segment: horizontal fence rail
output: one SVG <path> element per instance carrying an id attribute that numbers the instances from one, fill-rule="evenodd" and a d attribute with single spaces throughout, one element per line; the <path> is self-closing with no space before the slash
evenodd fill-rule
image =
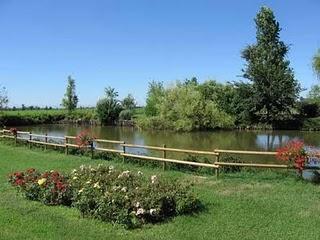
<path id="1" fill-rule="evenodd" d="M 130 144 L 123 141 L 102 139 L 94 139 L 94 143 L 83 148 L 91 150 L 91 156 L 93 157 L 95 151 L 107 152 L 119 154 L 124 158 L 135 158 L 143 160 L 157 161 L 163 163 L 163 169 L 166 169 L 166 163 L 172 163 L 200 167 L 204 167 L 214 169 L 217 176 L 219 175 L 219 169 L 223 167 L 228 167 L 232 166 L 237 167 L 269 168 L 280 169 L 286 169 L 290 168 L 288 165 L 274 164 L 252 163 L 226 162 L 220 160 L 220 156 L 223 154 L 252 155 L 256 155 L 275 156 L 277 152 L 255 151 L 233 150 L 216 149 L 212 151 L 202 151 L 186 149 L 172 148 L 166 147 L 166 145 L 161 146 L 153 146 Z M 44 145 L 46 149 L 49 146 L 65 148 L 65 153 L 69 154 L 69 148 L 75 148 L 80 149 L 79 145 L 75 144 L 76 136 L 55 136 L 39 134 L 35 134 L 31 132 L 21 131 L 17 131 L 15 136 L 10 130 L 4 129 L 0 131 L 0 138 L 5 138 L 14 139 L 17 144 L 17 140 L 26 141 L 31 148 L 31 144 L 37 144 Z M 206 163 L 191 161 L 167 158 L 167 152 L 183 153 L 186 154 L 211 156 L 215 158 L 210 163 Z M 129 148 L 136 148 L 159 151 L 162 152 L 162 157 L 149 156 L 129 153 L 125 150 Z M 118 148 L 106 148 L 96 144 L 104 144 L 104 143 L 116 145 Z M 49 140 L 60 140 L 60 142 L 49 142 Z M 21 137 L 22 135 L 26 137 Z"/>
<path id="2" fill-rule="evenodd" d="M 224 153 L 235 154 L 252 155 L 274 155 L 272 156 L 276 155 L 276 152 L 272 152 L 258 151 L 250 151 L 234 150 L 229 150 L 215 149 L 214 151 L 217 153 Z"/>

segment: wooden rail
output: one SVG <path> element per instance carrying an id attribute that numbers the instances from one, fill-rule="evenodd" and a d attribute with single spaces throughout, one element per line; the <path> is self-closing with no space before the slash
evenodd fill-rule
<path id="1" fill-rule="evenodd" d="M 273 164 L 266 164 L 250 163 L 237 163 L 221 162 L 215 162 L 216 165 L 223 166 L 231 166 L 244 167 L 248 167 L 265 168 L 288 168 L 288 166 L 287 165 Z"/>
<path id="2" fill-rule="evenodd" d="M 290 167 L 286 165 L 274 164 L 248 163 L 233 163 L 220 161 L 220 155 L 223 154 L 257 155 L 275 156 L 277 152 L 254 151 L 232 150 L 215 149 L 214 151 L 202 151 L 186 149 L 168 148 L 165 144 L 161 147 L 157 146 L 149 146 L 130 144 L 124 142 L 124 141 L 101 139 L 95 139 L 94 143 L 109 143 L 118 145 L 121 150 L 118 149 L 106 148 L 99 146 L 94 148 L 94 144 L 84 147 L 91 150 L 91 156 L 93 157 L 95 151 L 110 152 L 120 154 L 123 158 L 127 157 L 155 161 L 159 161 L 163 163 L 163 168 L 166 169 L 166 163 L 174 163 L 193 166 L 211 168 L 215 170 L 218 177 L 219 172 L 219 168 L 231 166 L 242 167 L 267 168 L 286 169 Z M 33 144 L 40 144 L 45 146 L 64 147 L 67 155 L 70 147 L 75 148 L 81 148 L 76 144 L 72 143 L 68 140 L 75 140 L 76 136 L 54 136 L 35 134 L 30 132 L 18 131 L 16 135 L 12 135 L 11 130 L 4 129 L 0 131 L 0 138 L 5 138 L 14 139 L 16 143 L 19 140 L 29 142 L 29 147 Z M 172 152 L 189 154 L 215 156 L 212 163 L 205 163 L 190 161 L 167 158 L 167 152 Z M 127 148 L 141 148 L 151 150 L 162 151 L 162 157 L 146 156 L 126 152 Z M 48 142 L 48 139 L 54 139 L 63 140 L 63 143 L 56 143 Z M 38 137 L 44 139 L 44 141 L 32 139 L 34 137 Z M 18 137 L 19 134 L 28 136 L 26 138 Z"/>
<path id="3" fill-rule="evenodd" d="M 272 156 L 276 155 L 276 152 L 272 152 L 258 151 L 249 151 L 233 150 L 229 150 L 215 149 L 214 151 L 217 153 L 224 153 L 235 154 L 252 155 L 272 155 Z"/>

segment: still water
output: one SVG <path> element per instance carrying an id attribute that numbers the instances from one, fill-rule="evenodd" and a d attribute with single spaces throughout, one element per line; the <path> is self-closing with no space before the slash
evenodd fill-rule
<path id="1" fill-rule="evenodd" d="M 60 136 L 69 135 L 74 136 L 86 129 L 92 131 L 95 137 L 112 140 L 120 140 L 129 143 L 141 145 L 160 146 L 164 144 L 168 147 L 211 151 L 215 149 L 249 150 L 274 151 L 280 146 L 293 139 L 302 139 L 308 145 L 320 147 L 320 132 L 285 131 L 208 131 L 184 133 L 167 131 L 160 131 L 140 130 L 136 128 L 128 127 L 98 126 L 89 127 L 87 126 L 63 125 L 40 125 L 36 126 L 22 126 L 17 129 L 24 131 L 31 131 L 36 134 L 43 134 L 48 133 L 48 135 Z M 139 152 L 148 153 L 146 150 L 139 149 Z M 133 153 L 137 150 L 131 150 Z"/>

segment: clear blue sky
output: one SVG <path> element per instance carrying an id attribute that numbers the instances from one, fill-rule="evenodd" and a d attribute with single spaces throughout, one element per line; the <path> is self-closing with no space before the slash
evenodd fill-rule
<path id="1" fill-rule="evenodd" d="M 289 57 L 297 78 L 304 87 L 308 88 L 317 81 L 311 67 L 311 59 L 320 45 L 319 25 L 320 21 L 320 0 L 265 1 L 255 0 L 225 0 L 221 1 L 205 0 L 94 0 L 87 1 L 75 0 L 0 0 L 0 83 L 8 88 L 11 106 L 25 104 L 59 106 L 65 90 L 66 80 L 69 74 L 75 78 L 81 105 L 94 105 L 98 98 L 102 96 L 105 87 L 110 85 L 118 90 L 121 98 L 129 93 L 133 94 L 140 104 L 144 104 L 148 83 L 152 80 L 159 80 L 169 84 L 175 80 L 195 76 L 201 81 L 208 79 L 215 79 L 222 82 L 237 80 L 244 63 L 240 56 L 241 49 L 255 41 L 255 26 L 253 20 L 260 7 L 266 5 L 272 8 L 282 28 L 281 38 L 291 46 Z"/>

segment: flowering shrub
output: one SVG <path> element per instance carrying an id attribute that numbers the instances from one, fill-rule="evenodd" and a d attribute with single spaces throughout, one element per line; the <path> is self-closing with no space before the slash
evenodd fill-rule
<path id="1" fill-rule="evenodd" d="M 155 175 L 148 179 L 140 172 L 135 172 L 115 170 L 111 165 L 110 167 L 100 165 L 96 168 L 82 166 L 78 169 L 73 171 L 70 179 L 74 192 L 74 206 L 79 209 L 84 216 L 88 215 L 106 221 L 122 224 L 129 228 L 137 227 L 145 223 L 157 222 L 176 215 L 193 212 L 200 207 L 200 202 L 190 191 L 189 186 L 184 186 L 179 183 L 167 181 L 161 179 Z"/>
<path id="2" fill-rule="evenodd" d="M 92 145 L 95 138 L 88 130 L 84 130 L 86 131 L 79 132 L 81 133 L 76 136 L 76 144 L 81 148 L 85 147 L 90 146 Z"/>
<path id="3" fill-rule="evenodd" d="M 293 140 L 288 142 L 285 146 L 277 149 L 277 153 L 276 156 L 279 160 L 287 162 L 297 169 L 300 174 L 301 174 L 307 161 L 308 155 L 304 147 L 304 142 L 299 140 Z"/>
<path id="4" fill-rule="evenodd" d="M 180 214 L 192 213 L 201 207 L 200 201 L 191 193 L 189 185 L 184 185 L 175 181 L 169 181 L 154 175 L 148 178 L 144 176 L 142 172 L 136 172 L 116 170 L 111 166 L 98 165 L 97 167 L 86 166 L 82 166 L 78 169 L 74 169 L 67 178 L 56 171 L 48 171 L 41 173 L 33 169 L 29 169 L 23 172 L 15 172 L 9 176 L 9 181 L 11 185 L 19 189 L 28 199 L 40 201 L 47 205 L 63 205 L 72 206 L 78 209 L 83 216 L 90 216 L 105 221 L 122 224 L 128 228 L 134 228 L 146 223 L 155 223 Z"/>
<path id="5" fill-rule="evenodd" d="M 9 181 L 13 186 L 17 187 L 19 191 L 23 193 L 27 199 L 33 200 L 40 201 L 47 205 L 71 205 L 72 192 L 69 186 L 67 178 L 56 171 L 48 171 L 41 174 L 41 173 L 34 169 L 31 168 L 23 172 L 16 172 L 10 175 L 9 176 Z"/>

